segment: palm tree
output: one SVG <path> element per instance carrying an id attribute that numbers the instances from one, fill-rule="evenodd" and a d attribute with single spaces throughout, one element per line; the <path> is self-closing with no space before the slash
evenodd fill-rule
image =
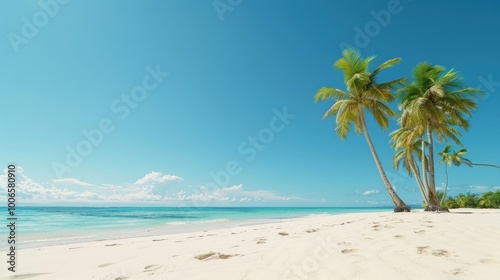
<path id="1" fill-rule="evenodd" d="M 478 200 L 478 196 L 477 194 L 468 192 L 469 193 L 463 194 L 459 194 L 457 197 L 457 203 L 460 208 L 473 208 L 477 207 Z"/>
<path id="2" fill-rule="evenodd" d="M 447 208 L 459 208 L 459 206 L 455 198 L 448 196 L 443 203 L 443 206 Z"/>
<path id="3" fill-rule="evenodd" d="M 500 168 L 500 166 L 495 165 L 491 164 L 482 164 L 474 163 L 468 159 L 462 157 L 468 152 L 467 149 L 463 148 L 457 151 L 451 151 L 451 145 L 449 144 L 444 147 L 443 151 L 439 152 L 439 154 L 441 157 L 440 164 L 444 162 L 445 164 L 445 170 L 446 180 L 444 190 L 444 195 L 440 202 L 442 204 L 446 195 L 446 191 L 448 186 L 448 172 L 447 167 L 452 165 L 459 166 L 462 164 L 466 164 L 470 167 L 475 166 L 484 166 L 491 167 Z"/>
<path id="4" fill-rule="evenodd" d="M 446 177 L 444 190 L 443 191 L 443 195 L 440 201 L 440 205 L 443 205 L 443 202 L 446 196 L 447 189 L 449 180 L 448 171 L 448 166 L 452 164 L 455 164 L 456 160 L 456 159 L 460 157 L 463 149 L 462 149 L 458 152 L 451 153 L 451 145 L 447 144 L 444 148 L 439 154 L 441 157 L 441 159 L 439 163 L 445 163 L 445 177 Z"/>
<path id="5" fill-rule="evenodd" d="M 481 208 L 499 208 L 500 206 L 500 191 L 498 190 L 495 192 L 489 192 L 483 193 L 481 197 L 478 200 L 478 206 Z"/>
<path id="6" fill-rule="evenodd" d="M 419 168 L 414 159 L 414 155 L 416 155 L 417 159 L 422 159 L 418 156 L 422 153 L 423 148 L 426 144 L 425 141 L 418 138 L 418 131 L 400 128 L 390 134 L 393 148 L 396 148 L 396 153 L 393 158 L 393 169 L 398 170 L 400 165 L 403 166 L 410 176 L 414 175 L 417 181 L 418 186 L 426 205 L 429 205 L 427 190 L 427 183 L 422 181 Z M 427 161 L 427 159 L 424 155 L 423 161 Z"/>
<path id="7" fill-rule="evenodd" d="M 491 164 L 477 163 L 475 163 L 470 160 L 463 157 L 467 152 L 468 154 L 468 150 L 464 148 L 462 148 L 457 152 L 453 153 L 451 158 L 452 162 L 455 166 L 460 166 L 461 164 L 465 164 L 469 166 L 469 167 L 478 166 L 484 166 L 489 167 L 500 168 L 500 166 Z"/>
<path id="8" fill-rule="evenodd" d="M 476 103 L 470 99 L 471 95 L 478 93 L 479 89 L 465 87 L 461 82 L 460 76 L 453 69 L 447 72 L 443 67 L 426 63 L 421 63 L 416 66 L 413 73 L 415 81 L 400 89 L 401 99 L 400 109 L 403 110 L 400 123 L 403 128 L 416 130 L 421 133 L 420 138 L 428 142 L 427 151 L 428 165 L 422 160 L 422 170 L 424 184 L 428 181 L 427 190 L 429 204 L 427 210 L 441 210 L 436 194 L 434 160 L 434 138 L 441 142 L 450 139 L 461 145 L 459 138 L 460 134 L 456 127 L 468 129 L 469 125 L 467 119 L 471 114 L 472 110 L 476 108 Z M 426 149 L 422 150 L 422 158 L 425 156 Z"/>
<path id="9" fill-rule="evenodd" d="M 386 105 L 386 103 L 395 99 L 390 91 L 407 79 L 403 78 L 383 83 L 377 83 L 377 76 L 381 70 L 392 66 L 400 62 L 400 58 L 394 58 L 383 63 L 371 72 L 369 72 L 369 64 L 375 57 L 362 58 L 359 53 L 354 50 L 348 49 L 343 51 L 343 57 L 335 62 L 334 67 L 343 71 L 344 75 L 344 80 L 347 90 L 326 87 L 322 87 L 315 95 L 315 102 L 318 102 L 333 99 L 335 102 L 331 108 L 327 110 L 323 117 L 324 118 L 330 117 L 336 115 L 336 132 L 341 139 L 345 140 L 353 123 L 357 134 L 363 133 L 370 149 L 383 182 L 396 207 L 394 212 L 409 212 L 410 208 L 401 199 L 396 193 L 389 181 L 386 175 L 374 146 L 368 132 L 365 117 L 365 113 L 371 113 L 381 128 L 387 129 L 389 125 L 389 121 L 388 117 L 395 117 L 395 112 Z"/>

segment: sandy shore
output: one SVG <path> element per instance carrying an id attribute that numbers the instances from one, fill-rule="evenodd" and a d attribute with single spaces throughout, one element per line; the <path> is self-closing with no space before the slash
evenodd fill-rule
<path id="1" fill-rule="evenodd" d="M 500 210 L 481 210 L 457 209 L 449 214 L 416 212 L 408 213 L 362 213 L 308 217 L 284 222 L 170 235 L 83 243 L 22 250 L 18 251 L 18 271 L 14 273 L 9 272 L 5 263 L 1 273 L 3 279 L 233 279 L 441 279 L 498 279 L 500 272 Z"/>

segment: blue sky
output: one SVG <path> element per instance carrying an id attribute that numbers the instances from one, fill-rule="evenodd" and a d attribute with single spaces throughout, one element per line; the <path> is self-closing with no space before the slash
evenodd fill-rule
<path id="1" fill-rule="evenodd" d="M 462 142 L 469 151 L 468 158 L 475 162 L 500 164 L 498 141 L 500 70 L 498 2 L 491 0 L 472 4 L 458 1 L 284 1 L 93 1 L 3 1 L 0 15 L 5 21 L 0 28 L 1 82 L 3 128 L 0 140 L 0 156 L 4 165 L 14 162 L 18 165 L 20 203 L 55 205 L 111 205 L 354 206 L 391 205 L 364 138 L 353 133 L 343 142 L 334 133 L 334 119 L 320 119 L 331 103 L 314 104 L 313 95 L 322 86 L 343 88 L 342 73 L 331 66 L 341 56 L 341 46 L 355 46 L 364 56 L 377 55 L 372 67 L 394 57 L 401 57 L 404 62 L 382 74 L 383 80 L 411 75 L 412 68 L 422 60 L 459 70 L 467 85 L 482 88 L 485 92 L 471 121 L 471 129 L 463 135 Z M 389 131 L 382 131 L 369 120 L 370 132 L 389 177 L 406 203 L 419 204 L 421 199 L 413 178 L 391 169 L 393 151 L 390 147 L 388 133 L 396 128 L 394 120 Z M 451 193 L 500 189 L 498 170 L 486 168 L 452 167 L 450 171 Z M 437 172 L 437 184 L 444 182 L 444 169 L 440 165 Z"/>

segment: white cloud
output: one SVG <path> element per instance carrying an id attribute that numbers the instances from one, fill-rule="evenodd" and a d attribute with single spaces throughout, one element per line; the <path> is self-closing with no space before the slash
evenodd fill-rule
<path id="1" fill-rule="evenodd" d="M 225 188 L 215 189 L 210 189 L 205 186 L 200 186 L 199 189 L 200 193 L 196 195 L 192 195 L 184 198 L 187 200 L 220 201 L 249 201 L 253 199 L 255 201 L 280 201 L 301 200 L 297 197 L 280 196 L 271 191 L 266 190 L 246 191 L 243 188 L 242 184 Z"/>
<path id="2" fill-rule="evenodd" d="M 469 191 L 477 193 L 481 193 L 486 192 L 500 190 L 500 185 L 462 185 L 456 186 L 448 186 L 448 191 L 453 191 L 457 193 L 464 193 Z"/>
<path id="3" fill-rule="evenodd" d="M 228 203 L 247 203 L 252 201 L 265 202 L 282 202 L 302 199 L 297 197 L 281 196 L 272 191 L 266 190 L 245 190 L 242 184 L 230 186 L 225 188 L 219 188 L 214 184 L 197 187 L 179 186 L 165 188 L 160 182 L 177 181 L 184 179 L 174 175 L 165 175 L 159 172 L 152 172 L 133 183 L 120 185 L 112 184 L 90 184 L 74 178 L 54 179 L 47 182 L 37 182 L 24 175 L 23 169 L 19 167 L 16 171 L 17 175 L 17 191 L 18 197 L 26 202 L 46 203 L 59 202 L 97 202 L 101 203 L 106 202 L 112 203 L 123 202 L 162 202 L 178 205 L 201 202 Z M 6 179 L 6 173 L 0 175 L 0 179 Z M 0 189 L 5 189 L 6 185 L 0 185 Z"/>
<path id="4" fill-rule="evenodd" d="M 96 193 L 88 191 L 87 189 L 86 191 L 85 191 L 79 195 L 81 198 L 90 199 L 102 199 L 104 198 L 100 195 Z"/>
<path id="5" fill-rule="evenodd" d="M 365 191 L 361 194 L 365 195 L 369 195 L 378 194 L 380 191 L 377 189 L 373 189 Z"/>
<path id="6" fill-rule="evenodd" d="M 154 171 L 152 172 L 147 174 L 142 178 L 138 180 L 133 184 L 138 185 L 142 185 L 148 183 L 161 183 L 169 181 L 183 181 L 184 179 L 178 176 L 174 175 L 163 175 L 163 173 Z"/>
<path id="7" fill-rule="evenodd" d="M 238 185 L 235 185 L 231 187 L 224 189 L 225 190 L 229 192 L 234 191 L 241 191 L 243 188 L 242 184 Z"/>
<path id="8" fill-rule="evenodd" d="M 486 192 L 500 190 L 500 186 L 490 186 L 476 185 L 472 185 L 468 187 L 474 192 Z"/>
<path id="9" fill-rule="evenodd" d="M 88 186 L 95 186 L 92 184 L 86 183 L 74 178 L 64 178 L 60 179 L 52 179 L 52 182 L 63 185 L 71 185 Z"/>
<path id="10" fill-rule="evenodd" d="M 162 195 L 154 193 L 154 186 L 150 185 L 146 185 L 148 186 L 144 186 L 139 190 L 135 192 L 132 192 L 116 194 L 111 195 L 105 198 L 105 200 L 114 201 L 126 202 L 135 201 L 157 201 L 163 199 Z"/>

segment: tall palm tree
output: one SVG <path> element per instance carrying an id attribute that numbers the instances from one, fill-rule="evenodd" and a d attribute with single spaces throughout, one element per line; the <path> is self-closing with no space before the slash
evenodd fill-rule
<path id="1" fill-rule="evenodd" d="M 470 98 L 481 90 L 477 89 L 465 87 L 461 82 L 461 78 L 457 72 L 452 69 L 445 73 L 445 68 L 427 63 L 420 63 L 415 68 L 413 74 L 415 81 L 399 90 L 401 97 L 401 102 L 400 107 L 403 111 L 400 122 L 403 128 L 412 129 L 417 129 L 422 132 L 421 138 L 428 142 L 427 150 L 428 166 L 422 167 L 422 172 L 426 178 L 428 174 L 428 199 L 429 201 L 428 210 L 440 210 L 439 203 L 436 194 L 434 160 L 434 138 L 441 142 L 450 139 L 459 144 L 460 144 L 458 127 L 468 130 L 469 124 L 466 118 L 471 116 L 471 111 L 477 107 L 476 103 Z M 425 149 L 422 153 L 423 158 L 425 154 Z"/>
<path id="2" fill-rule="evenodd" d="M 387 129 L 389 125 L 389 121 L 388 117 L 395 117 L 395 112 L 386 105 L 386 103 L 395 99 L 390 91 L 407 79 L 403 78 L 383 83 L 377 83 L 377 77 L 381 70 L 392 66 L 400 62 L 400 58 L 394 58 L 383 63 L 371 72 L 369 72 L 369 64 L 375 57 L 362 58 L 360 54 L 354 50 L 348 49 L 343 51 L 343 57 L 335 62 L 334 67 L 343 71 L 344 75 L 344 80 L 347 90 L 343 90 L 335 88 L 322 87 L 315 95 L 315 102 L 318 102 L 333 99 L 335 102 L 331 108 L 327 110 L 323 117 L 324 118 L 330 117 L 336 115 L 336 131 L 341 140 L 345 140 L 353 123 L 357 134 L 363 133 L 370 149 L 379 173 L 388 192 L 396 207 L 394 212 L 409 212 L 410 208 L 400 198 L 390 183 L 383 168 L 368 131 L 365 119 L 365 114 L 370 113 L 375 119 L 381 128 Z"/>

